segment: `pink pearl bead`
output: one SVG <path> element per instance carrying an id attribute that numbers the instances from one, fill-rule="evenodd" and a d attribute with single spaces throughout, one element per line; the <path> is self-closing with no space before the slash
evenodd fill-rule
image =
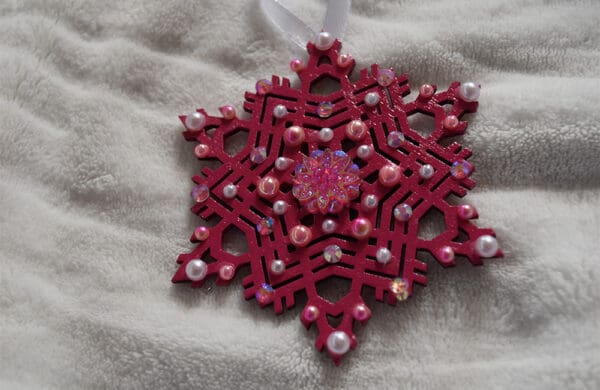
<path id="1" fill-rule="evenodd" d="M 454 250 L 449 246 L 442 246 L 438 251 L 438 256 L 439 260 L 443 263 L 451 263 L 454 261 L 455 255 Z"/>
<path id="2" fill-rule="evenodd" d="M 223 280 L 230 280 L 234 277 L 235 273 L 235 268 L 233 265 L 229 264 L 224 264 L 220 267 L 219 272 L 219 277 Z"/>
<path id="3" fill-rule="evenodd" d="M 290 231 L 290 242 L 297 247 L 303 247 L 309 244 L 312 239 L 312 234 L 311 230 L 307 226 L 301 225 L 295 225 Z"/>
<path id="4" fill-rule="evenodd" d="M 352 222 L 351 227 L 351 233 L 355 238 L 360 239 L 364 239 L 371 235 L 372 229 L 372 225 L 369 219 L 363 218 L 357 218 Z"/>
<path id="5" fill-rule="evenodd" d="M 346 67 L 350 65 L 352 61 L 352 56 L 348 54 L 340 54 L 338 57 L 337 62 L 338 66 L 342 67 Z"/>
<path id="6" fill-rule="evenodd" d="M 367 132 L 367 126 L 363 121 L 359 120 L 352 120 L 346 127 L 346 134 L 348 138 L 354 141 L 359 141 L 365 137 Z"/>
<path id="7" fill-rule="evenodd" d="M 297 146 L 304 142 L 305 138 L 305 132 L 303 128 L 298 126 L 291 126 L 285 130 L 283 137 L 284 143 L 289 146 Z"/>
<path id="8" fill-rule="evenodd" d="M 210 231 L 207 227 L 201 226 L 197 228 L 196 228 L 194 232 L 194 236 L 196 240 L 200 241 L 204 241 L 209 238 L 210 232 Z"/>
<path id="9" fill-rule="evenodd" d="M 363 322 L 367 320 L 371 317 L 371 312 L 369 308 L 366 305 L 362 304 L 358 304 L 354 306 L 352 310 L 352 314 L 355 320 Z"/>
<path id="10" fill-rule="evenodd" d="M 423 84 L 419 89 L 419 97 L 423 99 L 428 99 L 432 97 L 435 91 L 434 87 L 432 85 L 428 84 Z"/>
<path id="11" fill-rule="evenodd" d="M 194 152 L 197 158 L 205 158 L 209 155 L 210 151 L 210 147 L 208 145 L 204 144 L 199 144 L 195 147 Z"/>
<path id="12" fill-rule="evenodd" d="M 234 107 L 230 105 L 225 105 L 227 106 L 220 107 L 219 110 L 224 118 L 224 119 L 229 120 L 233 120 L 236 116 L 236 111 Z"/>
<path id="13" fill-rule="evenodd" d="M 264 198 L 271 198 L 277 194 L 279 190 L 280 185 L 279 180 L 272 176 L 267 176 L 260 179 L 258 183 L 257 189 L 260 196 Z"/>
<path id="14" fill-rule="evenodd" d="M 319 310 L 316 306 L 312 305 L 307 305 L 303 311 L 302 315 L 305 320 L 309 322 L 315 322 L 319 315 Z"/>
<path id="15" fill-rule="evenodd" d="M 290 63 L 290 68 L 292 71 L 297 73 L 301 71 L 306 67 L 301 59 L 292 59 Z"/>
<path id="16" fill-rule="evenodd" d="M 453 131 L 457 129 L 459 125 L 459 119 L 454 115 L 450 115 L 443 119 L 443 126 L 446 130 Z"/>
<path id="17" fill-rule="evenodd" d="M 466 204 L 464 205 L 460 205 L 458 209 L 458 217 L 464 220 L 472 219 L 476 215 L 476 211 L 475 207 L 471 205 Z"/>
<path id="18" fill-rule="evenodd" d="M 379 182 L 384 186 L 388 187 L 392 186 L 396 184 L 400 181 L 401 175 L 400 169 L 397 165 L 389 164 L 382 167 L 379 172 Z"/>

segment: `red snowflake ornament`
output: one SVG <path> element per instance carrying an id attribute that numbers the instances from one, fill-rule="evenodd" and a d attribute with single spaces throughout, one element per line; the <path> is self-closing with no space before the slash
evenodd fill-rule
<path id="1" fill-rule="evenodd" d="M 217 284 L 228 284 L 241 266 L 250 265 L 250 274 L 242 280 L 246 299 L 255 298 L 261 306 L 273 305 L 276 314 L 295 305 L 296 293 L 305 292 L 308 298 L 300 319 L 306 327 L 316 323 L 319 334 L 315 345 L 320 351 L 325 347 L 336 364 L 357 342 L 352 330 L 354 321 L 365 323 L 372 315 L 361 295 L 364 286 L 373 287 L 376 299 L 393 305 L 411 296 L 414 282 L 425 286 L 427 265 L 416 258 L 417 251 L 428 251 L 443 267 L 455 265 L 455 255 L 465 256 L 474 265 L 482 265 L 482 258 L 502 257 L 493 230 L 480 228 L 469 222 L 478 216 L 473 205 L 451 205 L 447 200 L 451 194 L 461 197 L 476 184 L 470 177 L 474 167 L 466 161 L 472 152 L 455 142 L 445 147 L 440 142 L 443 138 L 464 133 L 467 124 L 459 119 L 464 113 L 477 111 L 478 85 L 453 82 L 447 91 L 436 92 L 435 86 L 423 84 L 415 101 L 403 101 L 410 91 L 406 75 L 396 76 L 392 70 L 371 65 L 371 72 L 361 69 L 359 81 L 353 82 L 348 78 L 355 64 L 351 56 L 340 54 L 341 42 L 335 41 L 329 48 L 320 48 L 308 43 L 309 58 L 306 65 L 299 60 L 292 61 L 291 66 L 301 80 L 300 89 L 292 88 L 288 79 L 276 77 L 256 83 L 256 93 L 245 93 L 244 110 L 251 114 L 251 119 L 239 119 L 231 106 L 221 108 L 222 117 L 208 116 L 204 110 L 180 118 L 186 127 L 186 140 L 198 142 L 195 151 L 198 158 L 218 160 L 222 165 L 215 169 L 205 167 L 192 179 L 197 185 L 191 193 L 195 202 L 192 211 L 205 219 L 218 217 L 219 221 L 214 227 L 198 227 L 190 240 L 199 243 L 192 252 L 180 255 L 173 282 L 191 282 L 191 287 L 200 287 L 208 275 L 217 275 Z M 334 277 L 351 280 L 351 290 L 335 303 L 318 295 L 316 283 Z M 419 222 L 432 209 L 444 214 L 445 231 L 429 241 L 418 236 Z M 237 256 L 223 250 L 223 234 L 233 226 L 244 232 L 249 248 L 247 253 Z M 435 121 L 433 133 L 423 136 L 409 126 L 409 117 L 418 113 L 432 116 Z M 234 155 L 226 154 L 224 147 L 225 138 L 242 131 L 249 133 L 246 146 Z M 312 87 L 324 77 L 339 81 L 340 89 L 326 96 L 310 92 Z M 342 318 L 337 326 L 331 326 L 327 316 Z"/>

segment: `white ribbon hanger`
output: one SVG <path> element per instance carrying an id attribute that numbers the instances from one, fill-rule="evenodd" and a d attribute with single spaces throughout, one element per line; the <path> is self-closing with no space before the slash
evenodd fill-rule
<path id="1" fill-rule="evenodd" d="M 280 0 L 260 0 L 260 6 L 264 13 L 279 30 L 288 36 L 293 43 L 303 49 L 305 49 L 307 42 L 314 40 L 318 32 L 313 31 L 310 27 L 285 7 Z M 351 0 L 329 0 L 322 30 L 329 33 L 335 38 L 342 40 L 344 35 L 351 4 Z"/>

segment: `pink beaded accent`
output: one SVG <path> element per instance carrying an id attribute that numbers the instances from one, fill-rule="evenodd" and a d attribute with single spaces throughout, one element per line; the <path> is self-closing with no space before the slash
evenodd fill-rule
<path id="1" fill-rule="evenodd" d="M 290 63 L 290 69 L 294 72 L 299 72 L 303 70 L 305 66 L 302 60 L 300 59 L 292 59 Z"/>
<path id="2" fill-rule="evenodd" d="M 227 120 L 231 120 L 235 118 L 236 116 L 236 111 L 234 107 L 230 105 L 225 105 L 227 106 L 220 107 L 219 110 L 223 116 L 223 118 Z"/>

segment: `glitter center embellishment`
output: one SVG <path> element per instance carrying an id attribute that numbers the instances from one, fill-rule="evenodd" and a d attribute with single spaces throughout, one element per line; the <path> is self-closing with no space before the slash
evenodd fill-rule
<path id="1" fill-rule="evenodd" d="M 358 175 L 359 169 L 352 161 L 346 153 L 340 150 L 332 151 L 328 149 L 327 151 L 316 150 L 300 164 L 296 165 L 294 176 L 293 196 L 312 214 L 319 212 L 323 214 L 339 212 L 358 196 L 361 179 Z"/>

